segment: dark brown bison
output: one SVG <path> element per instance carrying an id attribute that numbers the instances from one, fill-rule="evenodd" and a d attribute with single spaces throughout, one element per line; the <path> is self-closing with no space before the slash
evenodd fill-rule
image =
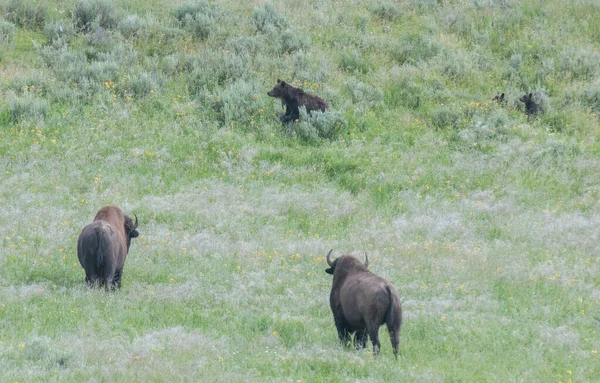
<path id="1" fill-rule="evenodd" d="M 78 258 L 86 274 L 85 283 L 89 286 L 104 286 L 108 289 L 112 289 L 116 286 L 120 288 L 124 263 L 130 247 L 131 238 L 138 237 L 138 219 L 135 215 L 135 223 L 127 216 L 122 213 L 121 209 L 115 206 L 106 206 L 98 211 L 93 222 L 83 229 L 79 237 L 77 246 Z"/>
<path id="2" fill-rule="evenodd" d="M 340 339 L 345 345 L 349 345 L 351 333 L 355 333 L 354 342 L 357 349 L 366 347 L 367 337 L 370 337 L 375 355 L 379 353 L 380 348 L 379 335 L 379 326 L 386 324 L 389 332 L 394 353 L 397 358 L 402 312 L 399 295 L 394 287 L 386 280 L 368 271 L 368 257 L 365 253 L 366 260 L 364 264 L 351 255 L 344 255 L 332 262 L 330 257 L 333 249 L 327 255 L 327 262 L 330 267 L 324 271 L 333 275 L 333 282 L 330 297 L 330 304 L 338 334 Z"/>

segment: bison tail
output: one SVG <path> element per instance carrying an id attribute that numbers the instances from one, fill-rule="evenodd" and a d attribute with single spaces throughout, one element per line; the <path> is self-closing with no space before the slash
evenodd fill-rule
<path id="1" fill-rule="evenodd" d="M 397 294 L 391 291 L 390 287 L 386 285 L 386 289 L 389 297 L 389 304 L 388 309 L 386 315 L 386 325 L 389 332 L 394 354 L 397 360 L 398 354 L 398 350 L 400 330 L 402 319 L 402 312 L 401 305 L 398 298 Z"/>
<path id="2" fill-rule="evenodd" d="M 98 275 L 100 281 L 104 281 L 105 250 L 106 249 L 105 242 L 107 239 L 105 238 L 106 234 L 103 229 L 96 230 L 97 238 L 97 243 L 96 260 Z"/>

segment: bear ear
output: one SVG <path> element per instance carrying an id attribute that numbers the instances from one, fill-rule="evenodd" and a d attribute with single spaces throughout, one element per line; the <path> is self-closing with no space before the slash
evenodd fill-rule
<path id="1" fill-rule="evenodd" d="M 285 81 L 281 81 L 280 84 L 283 88 L 286 84 L 286 82 Z"/>
<path id="2" fill-rule="evenodd" d="M 532 98 L 532 93 L 529 93 L 529 98 Z"/>
<path id="3" fill-rule="evenodd" d="M 277 82 L 278 84 L 282 82 L 281 81 L 280 79 L 277 79 Z"/>
<path id="4" fill-rule="evenodd" d="M 500 97 L 502 99 L 504 99 L 505 93 L 502 93 Z"/>

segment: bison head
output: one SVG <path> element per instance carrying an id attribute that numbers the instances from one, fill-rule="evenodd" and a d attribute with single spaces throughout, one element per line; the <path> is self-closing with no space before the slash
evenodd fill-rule
<path id="1" fill-rule="evenodd" d="M 126 216 L 124 217 L 125 219 L 125 224 L 124 222 L 126 237 L 127 247 L 128 251 L 130 246 L 131 240 L 131 238 L 135 238 L 139 236 L 139 232 L 136 230 L 138 226 L 138 220 L 137 215 L 134 214 L 135 220 L 135 224 L 130 217 Z"/>
<path id="2" fill-rule="evenodd" d="M 331 274 L 333 275 L 335 271 L 339 258 L 333 261 L 331 259 L 331 254 L 333 250 L 332 248 L 327 255 L 327 262 L 330 267 L 325 270 L 326 273 Z M 369 262 L 368 256 L 366 252 L 365 254 L 365 260 L 364 265 L 367 269 L 368 268 Z"/>

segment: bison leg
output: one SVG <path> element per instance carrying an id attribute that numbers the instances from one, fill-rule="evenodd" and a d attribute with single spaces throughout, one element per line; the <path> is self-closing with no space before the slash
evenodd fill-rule
<path id="1" fill-rule="evenodd" d="M 364 329 L 356 331 L 354 338 L 354 343 L 357 350 L 365 348 L 366 346 L 368 336 L 366 330 Z"/>
<path id="2" fill-rule="evenodd" d="M 113 267 L 110 267 L 107 269 L 106 276 L 103 282 L 107 283 L 105 287 L 107 291 L 110 290 L 114 290 L 116 286 L 116 282 L 115 279 L 117 274 L 117 270 Z"/>
<path id="3" fill-rule="evenodd" d="M 379 327 L 380 326 L 376 325 L 368 328 L 368 334 L 370 338 L 373 345 L 373 351 L 374 355 L 378 355 L 379 353 L 380 347 L 379 336 L 378 338 L 379 332 Z"/>
<path id="4" fill-rule="evenodd" d="M 121 288 L 122 270 L 122 269 L 120 270 L 116 270 L 114 278 L 114 283 L 119 289 Z"/>
<path id="5" fill-rule="evenodd" d="M 86 287 L 96 287 L 100 284 L 100 280 L 96 274 L 86 274 L 85 282 L 84 283 Z"/>
<path id="6" fill-rule="evenodd" d="M 335 322 L 339 338 L 341 342 L 344 346 L 348 346 L 350 343 L 350 334 L 344 323 L 340 320 L 335 318 Z"/>

